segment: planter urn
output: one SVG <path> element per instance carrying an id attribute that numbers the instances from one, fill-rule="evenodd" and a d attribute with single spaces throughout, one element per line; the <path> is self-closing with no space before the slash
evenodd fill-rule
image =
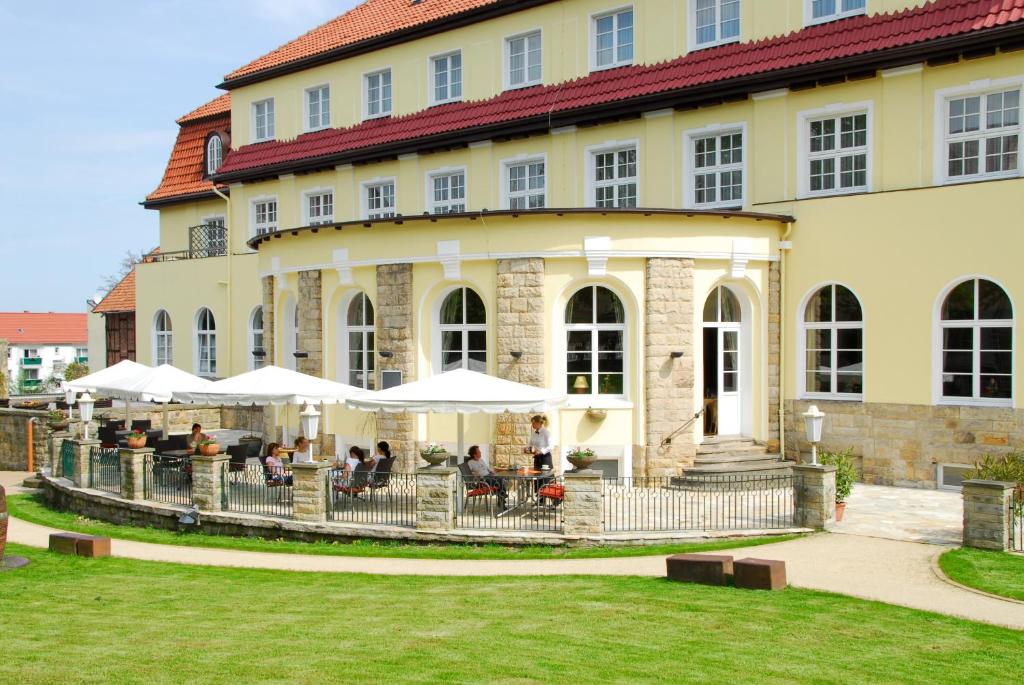
<path id="1" fill-rule="evenodd" d="M 426 468 L 433 468 L 447 462 L 449 458 L 449 454 L 446 452 L 422 453 L 421 451 L 420 457 L 430 465 Z"/>
<path id="2" fill-rule="evenodd" d="M 200 455 L 205 456 L 215 456 L 219 453 L 220 449 L 218 444 L 215 443 L 211 444 L 203 444 L 199 445 L 199 451 Z"/>
<path id="3" fill-rule="evenodd" d="M 147 440 L 146 435 L 141 437 L 130 437 L 126 438 L 126 443 L 128 448 L 133 449 L 140 449 L 145 447 Z"/>
<path id="4" fill-rule="evenodd" d="M 842 522 L 846 506 L 846 502 L 836 502 L 835 513 L 835 522 Z"/>
<path id="5" fill-rule="evenodd" d="M 580 456 L 568 456 L 567 461 L 574 466 L 574 471 L 580 471 L 587 470 L 596 460 L 596 456 L 590 456 L 586 457 Z"/>

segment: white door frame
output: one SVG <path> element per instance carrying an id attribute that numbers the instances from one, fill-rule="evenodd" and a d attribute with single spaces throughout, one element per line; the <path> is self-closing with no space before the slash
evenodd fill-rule
<path id="1" fill-rule="evenodd" d="M 718 411 L 718 428 L 717 435 L 730 435 L 753 436 L 753 384 L 752 323 L 753 313 L 751 301 L 742 289 L 723 283 L 719 283 L 709 291 L 707 297 L 712 297 L 720 287 L 729 290 L 738 300 L 740 307 L 740 322 L 703 322 L 702 330 L 710 328 L 716 329 L 717 381 L 719 398 Z M 726 433 L 722 431 L 721 411 L 723 331 L 737 331 L 738 351 L 737 418 L 738 432 Z"/>

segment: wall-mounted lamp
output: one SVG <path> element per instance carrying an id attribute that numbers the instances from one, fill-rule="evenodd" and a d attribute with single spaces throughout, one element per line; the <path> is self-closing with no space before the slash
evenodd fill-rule
<path id="1" fill-rule="evenodd" d="M 380 352 L 379 350 L 379 355 L 383 358 L 388 359 L 392 358 L 394 355 L 393 351 L 387 350 L 381 350 Z"/>
<path id="2" fill-rule="evenodd" d="M 511 351 L 510 354 L 512 358 L 517 360 L 521 358 L 523 356 L 523 352 L 520 350 L 514 350 L 516 351 Z"/>
<path id="3" fill-rule="evenodd" d="M 309 356 L 308 352 L 298 352 L 298 351 L 293 353 L 293 356 L 297 359 L 305 359 L 309 357 Z"/>
<path id="4" fill-rule="evenodd" d="M 680 351 L 674 351 L 670 353 L 670 357 L 673 359 L 678 359 L 683 357 L 684 356 L 684 352 Z"/>

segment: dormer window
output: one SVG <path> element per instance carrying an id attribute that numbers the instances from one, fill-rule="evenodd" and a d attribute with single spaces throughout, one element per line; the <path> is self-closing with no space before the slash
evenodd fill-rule
<path id="1" fill-rule="evenodd" d="M 221 165 L 223 161 L 223 142 L 219 134 L 215 133 L 209 137 L 206 147 L 206 172 L 208 176 L 214 175 Z"/>

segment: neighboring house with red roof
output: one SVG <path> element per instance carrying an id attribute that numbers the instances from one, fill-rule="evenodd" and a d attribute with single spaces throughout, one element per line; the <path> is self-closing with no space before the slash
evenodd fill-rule
<path id="1" fill-rule="evenodd" d="M 8 342 L 8 356 L 5 360 L 7 375 L 12 381 L 10 394 L 29 393 L 55 389 L 47 381 L 55 375 L 62 376 L 64 369 L 73 362 L 88 364 L 88 341 L 86 313 L 38 313 L 26 312 L 0 312 L 0 339 Z"/>

